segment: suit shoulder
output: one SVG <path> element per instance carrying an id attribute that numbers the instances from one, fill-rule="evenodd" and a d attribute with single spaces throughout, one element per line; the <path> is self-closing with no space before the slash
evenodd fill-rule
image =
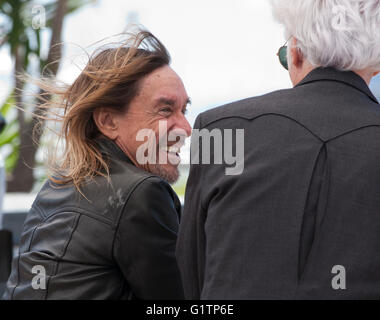
<path id="1" fill-rule="evenodd" d="M 238 118 L 243 119 L 250 120 L 262 114 L 267 114 L 278 111 L 283 101 L 292 94 L 292 89 L 285 89 L 276 91 L 263 95 L 249 98 L 237 101 L 205 111 L 199 115 L 197 121 L 202 128 L 224 119 Z"/>

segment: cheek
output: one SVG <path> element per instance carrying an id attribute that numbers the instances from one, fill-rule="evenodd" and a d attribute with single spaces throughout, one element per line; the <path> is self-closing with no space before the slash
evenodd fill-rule
<path id="1" fill-rule="evenodd" d="M 133 128 L 129 128 L 125 125 L 121 125 L 123 126 L 119 127 L 119 138 L 120 136 L 121 140 L 126 141 L 130 140 L 132 135 L 133 135 Z"/>
<path id="2" fill-rule="evenodd" d="M 151 123 L 149 128 L 147 129 L 153 133 L 156 139 L 156 141 L 157 145 L 160 141 L 165 140 L 167 141 L 167 132 L 170 131 L 169 123 L 168 120 L 160 119 L 161 120 L 157 120 Z"/>
<path id="3" fill-rule="evenodd" d="M 119 123 L 118 134 L 118 138 L 120 142 L 122 142 L 123 146 L 130 151 L 134 151 L 140 143 L 136 140 L 139 129 L 136 125 L 136 122 L 134 123 L 130 121 L 124 121 Z"/>

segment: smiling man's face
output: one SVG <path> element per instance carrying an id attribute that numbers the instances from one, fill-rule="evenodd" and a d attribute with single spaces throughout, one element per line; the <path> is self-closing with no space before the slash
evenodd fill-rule
<path id="1" fill-rule="evenodd" d="M 142 79 L 139 85 L 138 93 L 133 99 L 124 114 L 120 116 L 119 123 L 118 136 L 115 141 L 119 146 L 137 166 L 147 171 L 158 175 L 171 183 L 175 182 L 179 177 L 178 164 L 180 160 L 178 147 L 183 143 L 184 138 L 191 135 L 191 127 L 185 116 L 187 106 L 190 100 L 182 82 L 178 75 L 168 66 L 164 66 L 154 71 Z M 150 145 L 155 155 L 154 159 L 150 159 L 147 164 L 142 163 L 138 156 L 138 149 L 147 141 L 138 141 L 138 134 L 141 134 L 144 129 L 154 133 L 154 145 Z M 169 137 L 172 135 L 180 137 L 182 142 L 177 142 Z"/>

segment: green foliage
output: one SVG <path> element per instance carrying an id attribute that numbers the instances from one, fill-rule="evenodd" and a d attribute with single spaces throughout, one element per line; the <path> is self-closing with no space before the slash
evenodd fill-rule
<path id="1" fill-rule="evenodd" d="M 11 172 L 15 166 L 17 162 L 19 151 L 19 126 L 15 114 L 12 115 L 12 108 L 15 104 L 14 97 L 12 92 L 8 97 L 4 103 L 0 108 L 0 112 L 7 121 L 7 124 L 3 131 L 0 135 L 0 148 L 5 145 L 11 145 L 11 152 L 7 156 L 5 160 L 5 167 L 7 172 Z"/>
<path id="2" fill-rule="evenodd" d="M 47 52 L 41 52 L 42 42 L 41 32 L 51 29 L 53 24 L 54 15 L 58 1 L 54 0 L 49 1 L 43 0 L 0 0 L 0 48 L 4 45 L 8 45 L 13 60 L 18 53 L 19 61 L 22 61 L 22 71 L 27 71 L 32 57 L 37 57 L 40 71 L 41 73 L 47 62 Z M 7 155 L 5 163 L 7 172 L 11 172 L 17 163 L 20 147 L 20 139 L 19 135 L 20 125 L 17 120 L 17 113 L 15 107 L 14 90 L 0 107 L 1 113 L 7 121 L 7 126 L 0 135 L 0 148 L 5 145 L 11 146 L 11 152 Z M 37 5 L 44 6 L 46 17 L 46 22 L 45 29 L 37 28 L 33 28 L 33 7 Z M 95 2 L 97 0 L 68 0 L 66 15 L 74 12 L 87 4 Z"/>
<path id="3" fill-rule="evenodd" d="M 186 186 L 186 182 L 180 181 L 182 182 L 176 183 L 176 184 L 172 186 L 174 190 L 178 196 L 178 197 L 183 198 L 184 198 L 185 194 Z"/>
<path id="4" fill-rule="evenodd" d="M 56 0 L 50 2 L 33 0 L 0 0 L 0 14 L 3 20 L 0 24 L 0 44 L 7 43 L 10 47 L 11 56 L 15 56 L 17 49 L 23 48 L 17 52 L 22 53 L 23 66 L 23 70 L 27 70 L 31 55 L 35 55 L 40 60 L 40 71 L 46 64 L 46 58 L 41 51 L 41 32 L 45 29 L 37 28 L 33 28 L 33 7 L 43 5 L 46 17 L 46 28 L 51 29 L 57 4 Z M 68 0 L 66 15 L 74 12 L 87 4 L 94 2 L 94 0 Z"/>

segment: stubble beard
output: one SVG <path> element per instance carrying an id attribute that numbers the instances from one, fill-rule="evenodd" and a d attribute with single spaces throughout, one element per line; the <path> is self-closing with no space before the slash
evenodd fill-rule
<path id="1" fill-rule="evenodd" d="M 179 172 L 178 167 L 167 168 L 163 165 L 156 164 L 151 166 L 150 167 L 150 172 L 157 175 L 171 184 L 175 183 L 178 180 L 179 176 Z"/>

